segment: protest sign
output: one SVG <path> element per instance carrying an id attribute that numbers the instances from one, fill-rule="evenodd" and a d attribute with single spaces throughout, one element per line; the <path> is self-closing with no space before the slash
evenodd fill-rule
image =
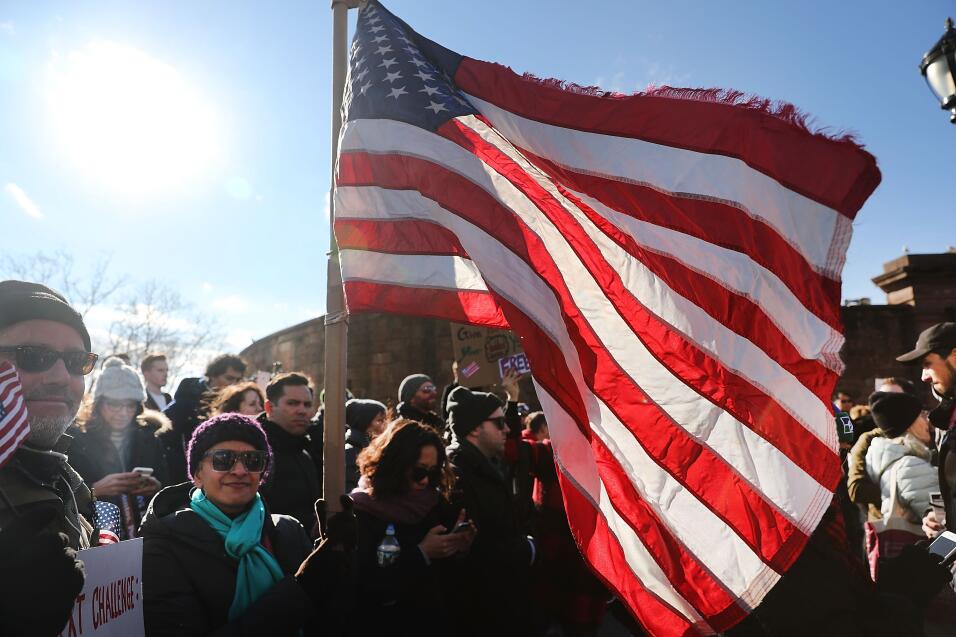
<path id="1" fill-rule="evenodd" d="M 87 635 L 99 637 L 140 637 L 144 635 L 141 581 L 143 540 L 141 538 L 81 551 L 78 557 L 83 561 L 86 577 L 83 590 L 76 598 L 70 621 L 61 633 L 61 637 L 77 637 Z"/>
<path id="2" fill-rule="evenodd" d="M 499 362 L 506 359 L 512 359 L 517 355 L 524 356 L 520 343 L 512 332 L 468 325 L 451 323 L 451 331 L 454 357 L 458 361 L 459 377 L 459 384 L 471 388 L 500 384 L 502 374 Z M 515 367 L 515 360 L 505 364 Z M 528 366 L 526 357 L 524 366 Z"/>

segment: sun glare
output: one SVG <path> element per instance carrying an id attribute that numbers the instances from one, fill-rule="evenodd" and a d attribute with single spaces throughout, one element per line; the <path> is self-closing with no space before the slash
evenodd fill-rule
<path id="1" fill-rule="evenodd" d="M 174 68 L 132 47 L 101 41 L 53 60 L 50 67 L 49 97 L 55 135 L 58 146 L 77 166 L 86 178 L 117 192 L 140 195 L 181 187 L 208 169 L 217 156 L 217 117 L 211 108 Z"/>

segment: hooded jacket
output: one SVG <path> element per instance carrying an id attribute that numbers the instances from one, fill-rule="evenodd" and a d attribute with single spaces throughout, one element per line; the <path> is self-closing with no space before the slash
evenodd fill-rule
<path id="1" fill-rule="evenodd" d="M 930 453 L 929 448 L 910 434 L 892 440 L 876 436 L 872 441 L 866 455 L 867 476 L 875 483 L 880 485 L 881 493 L 881 510 L 884 519 L 889 518 L 892 481 L 895 474 L 899 504 L 907 510 L 910 522 L 918 523 L 929 506 L 929 492 L 938 490 L 938 479 L 936 470 L 929 462 Z"/>
<path id="2" fill-rule="evenodd" d="M 314 615 L 314 607 L 306 593 L 292 577 L 312 547 L 300 524 L 288 516 L 266 514 L 261 543 L 272 553 L 287 576 L 256 601 L 242 617 L 230 622 L 228 614 L 235 592 L 238 562 L 226 554 L 222 537 L 189 507 L 189 497 L 194 485 L 185 483 L 161 490 L 151 501 L 141 532 L 143 539 L 143 579 L 144 618 L 147 637 L 198 637 L 202 635 L 230 636 L 295 635 Z"/>

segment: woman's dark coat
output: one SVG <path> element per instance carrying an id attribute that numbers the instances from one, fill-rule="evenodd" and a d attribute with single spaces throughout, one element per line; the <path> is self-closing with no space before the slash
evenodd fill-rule
<path id="1" fill-rule="evenodd" d="M 402 524 L 380 518 L 365 511 L 356 511 L 358 537 L 357 548 L 357 597 L 361 611 L 354 615 L 349 627 L 349 635 L 450 635 L 448 620 L 454 613 L 445 600 L 443 583 L 452 586 L 457 585 L 456 569 L 461 563 L 454 558 L 428 561 L 418 546 L 430 529 L 440 524 L 449 528 L 453 527 L 457 512 L 440 503 L 416 524 Z M 387 567 L 379 567 L 377 561 L 377 548 L 384 537 L 389 523 L 395 524 L 395 536 L 401 548 L 401 553 L 396 563 Z"/>
<path id="2" fill-rule="evenodd" d="M 201 635 L 232 636 L 270 636 L 295 635 L 316 614 L 312 602 L 292 576 L 313 548 L 300 524 L 288 516 L 266 515 L 262 543 L 270 550 L 287 576 L 261 597 L 237 620 L 229 623 L 228 614 L 235 592 L 238 562 L 226 554 L 222 537 L 188 506 L 191 484 L 185 483 L 161 490 L 152 501 L 143 526 L 143 579 L 144 615 L 147 637 L 197 637 Z M 313 634 L 306 628 L 305 635 Z"/>

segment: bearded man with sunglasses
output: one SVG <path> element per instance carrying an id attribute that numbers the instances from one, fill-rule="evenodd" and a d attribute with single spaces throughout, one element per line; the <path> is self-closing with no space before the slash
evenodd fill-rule
<path id="1" fill-rule="evenodd" d="M 90 491 L 63 455 L 72 440 L 65 433 L 75 417 L 85 390 L 85 376 L 92 371 L 98 356 L 90 352 L 91 340 L 80 314 L 73 309 L 62 295 L 40 284 L 9 280 L 0 282 L 0 360 L 10 361 L 17 369 L 31 428 L 27 440 L 0 470 L 0 569 L 13 576 L 0 580 L 0 634 L 54 635 L 60 633 L 72 610 L 74 597 L 83 587 L 83 569 L 73 550 L 90 547 L 92 508 Z"/>

